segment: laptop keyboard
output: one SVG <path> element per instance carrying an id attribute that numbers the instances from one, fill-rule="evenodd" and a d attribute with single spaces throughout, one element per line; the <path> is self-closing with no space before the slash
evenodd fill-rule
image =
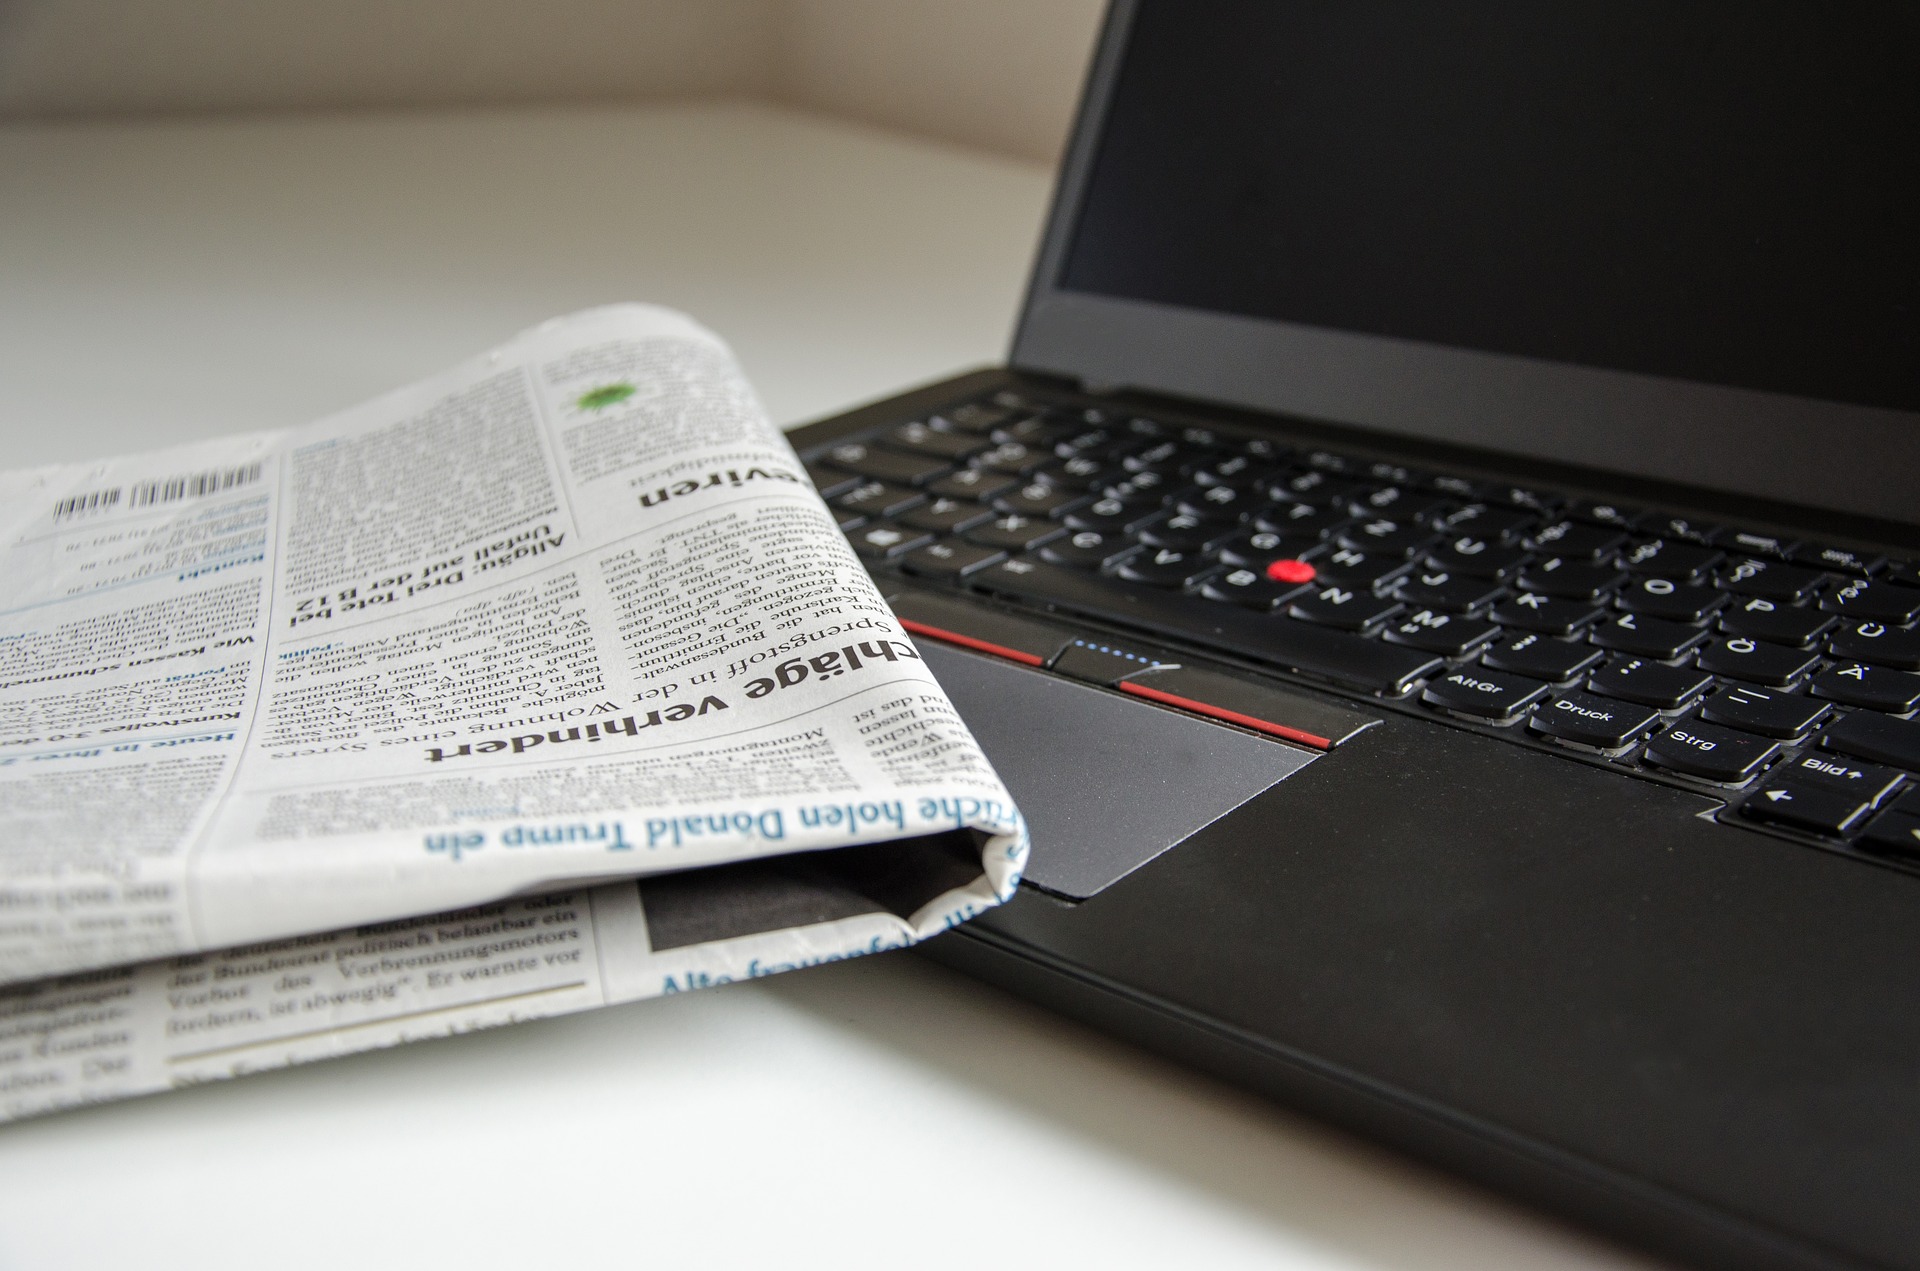
<path id="1" fill-rule="evenodd" d="M 1885 855 L 1920 857 L 1920 564 L 1856 548 L 1797 540 L 1696 519 L 1285 444 L 1268 436 L 1037 402 L 1004 393 L 807 451 L 808 471 L 871 571 L 900 573 L 1123 626 L 1584 758 L 1724 794 L 1729 817 Z"/>

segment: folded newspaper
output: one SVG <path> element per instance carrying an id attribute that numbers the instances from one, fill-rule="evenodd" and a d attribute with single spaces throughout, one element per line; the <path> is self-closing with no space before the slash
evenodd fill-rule
<path id="1" fill-rule="evenodd" d="M 1008 897 L 1028 851 L 1019 813 L 719 340 L 680 314 L 620 305 L 552 321 L 448 373 L 306 428 L 225 439 L 140 456 L 0 474 L 0 1120 L 490 1025 L 739 980 L 913 943 Z"/>

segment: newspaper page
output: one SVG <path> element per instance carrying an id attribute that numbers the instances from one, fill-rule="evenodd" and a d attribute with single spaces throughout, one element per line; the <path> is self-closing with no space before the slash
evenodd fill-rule
<path id="1" fill-rule="evenodd" d="M 1027 853 L 1020 815 L 718 339 L 678 313 L 629 304 L 558 318 L 446 374 L 304 429 L 226 439 L 141 456 L 0 475 L 0 984 L 0 1113 L 15 1115 L 469 1027 L 672 991 L 912 942 L 1010 896 Z"/>

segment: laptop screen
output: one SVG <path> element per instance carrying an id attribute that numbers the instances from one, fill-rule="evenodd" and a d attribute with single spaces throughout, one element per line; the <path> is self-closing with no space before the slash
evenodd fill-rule
<path id="1" fill-rule="evenodd" d="M 1672 0 L 1578 5 L 1502 0 L 1450 5 L 1313 0 L 1248 5 L 1206 0 L 1143 4 L 1121 69 L 1061 281 L 1069 289 L 1861 404 L 1920 410 L 1920 54 L 1920 9 L 1912 5 L 1676 4 Z"/>
<path id="2" fill-rule="evenodd" d="M 1113 380 L 1712 484 L 1704 462 L 1638 462 L 1591 442 L 1595 430 L 1665 416 L 1638 440 L 1642 450 L 1694 427 L 1716 446 L 1787 430 L 1859 425 L 1869 451 L 1893 431 L 1914 437 L 1920 385 L 1920 8 L 1905 3 L 1474 0 L 1443 5 L 1393 0 L 1123 0 L 1124 40 L 1109 39 L 1031 306 L 1021 360 L 1091 362 L 1092 379 L 1109 369 L 1097 351 L 1058 350 L 1062 314 L 1124 345 L 1137 318 L 1162 331 L 1112 362 Z M 1721 486 L 1846 507 L 1844 488 L 1823 492 L 1722 474 Z M 1857 508 L 1912 521 L 1912 491 Z M 1239 348 L 1236 337 L 1264 332 L 1280 342 Z M 1674 383 L 1741 390 L 1731 396 L 1671 388 Z M 1181 323 L 1180 312 L 1249 322 Z M 1823 418 L 1817 402 L 1866 408 Z M 1557 375 L 1556 365 L 1626 375 Z M 1513 410 L 1507 429 L 1483 419 Z M 1760 395 L 1798 399 L 1798 412 Z M 1163 375 L 1154 361 L 1177 344 Z"/>

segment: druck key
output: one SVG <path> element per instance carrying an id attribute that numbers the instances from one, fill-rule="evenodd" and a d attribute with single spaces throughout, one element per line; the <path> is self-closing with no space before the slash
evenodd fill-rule
<path id="1" fill-rule="evenodd" d="M 1340 631 L 1111 578 L 1016 558 L 981 571 L 967 579 L 971 587 L 1218 648 L 1237 655 L 1365 690 L 1398 695 L 1443 665 L 1440 659 L 1413 649 L 1377 642 Z"/>

